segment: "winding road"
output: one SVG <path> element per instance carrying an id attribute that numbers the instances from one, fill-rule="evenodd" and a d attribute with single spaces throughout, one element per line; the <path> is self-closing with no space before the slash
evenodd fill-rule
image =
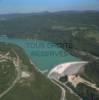
<path id="1" fill-rule="evenodd" d="M 52 83 L 53 83 L 58 86 L 61 90 L 62 91 L 61 95 L 60 100 L 66 100 L 65 93 L 66 92 L 64 88 L 60 85 L 59 86 L 58 82 L 53 81 L 55 80 L 50 79 Z"/>
<path id="2" fill-rule="evenodd" d="M 19 80 L 21 76 L 21 73 L 19 65 L 19 57 L 16 53 L 15 51 L 14 51 L 16 55 L 17 59 L 15 60 L 16 59 L 12 59 L 7 56 L 2 56 L 3 58 L 8 59 L 11 61 L 13 61 L 13 63 L 15 66 L 17 72 L 17 76 L 15 80 L 13 82 L 9 88 L 0 94 L 0 98 L 1 98 L 11 90 Z"/>

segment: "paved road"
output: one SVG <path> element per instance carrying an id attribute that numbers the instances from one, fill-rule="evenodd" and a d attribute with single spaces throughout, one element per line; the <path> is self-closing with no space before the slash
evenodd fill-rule
<path id="1" fill-rule="evenodd" d="M 66 100 L 65 95 L 65 89 L 57 83 L 50 78 L 48 78 L 52 81 L 51 82 L 58 86 L 61 90 L 62 92 L 60 100 Z M 32 61 L 30 58 L 30 63 L 40 72 L 42 73 L 42 71 L 41 71 L 36 67 L 34 66 L 36 66 Z"/>
<path id="2" fill-rule="evenodd" d="M 56 82 L 55 81 L 50 79 L 54 84 L 58 86 L 61 90 L 62 91 L 60 100 L 66 100 L 65 92 L 66 92 L 64 88 Z"/>
<path id="3" fill-rule="evenodd" d="M 97 91 L 99 91 L 99 89 L 96 85 L 96 84 L 90 82 L 79 76 L 78 77 L 79 82 L 84 84 L 96 90 Z"/>
<path id="4" fill-rule="evenodd" d="M 57 80 L 57 82 L 63 86 L 70 91 L 70 93 L 75 95 L 76 96 L 81 100 L 83 99 L 69 87 L 65 84 L 60 82 L 60 81 Z"/>

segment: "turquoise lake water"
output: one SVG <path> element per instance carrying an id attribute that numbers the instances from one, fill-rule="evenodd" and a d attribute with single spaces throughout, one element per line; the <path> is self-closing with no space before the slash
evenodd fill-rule
<path id="1" fill-rule="evenodd" d="M 71 61 L 75 61 L 79 60 L 79 59 L 71 55 L 67 52 L 65 52 L 62 48 L 58 47 L 54 44 L 50 42 L 41 40 L 29 40 L 21 39 L 17 39 L 13 38 L 15 39 L 9 38 L 1 38 L 0 36 L 0 42 L 4 42 L 16 44 L 24 49 L 24 50 L 29 57 L 37 67 L 41 70 L 47 70 L 47 69 L 49 70 L 53 68 L 55 66 L 59 64 Z"/>

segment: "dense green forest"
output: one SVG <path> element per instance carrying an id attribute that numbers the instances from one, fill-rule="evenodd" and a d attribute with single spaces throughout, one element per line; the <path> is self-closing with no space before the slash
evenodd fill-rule
<path id="1" fill-rule="evenodd" d="M 79 84 L 76 89 L 75 91 L 82 97 L 83 97 L 84 100 L 98 100 L 99 98 L 99 93 L 93 89 L 83 84 Z"/>
<path id="2" fill-rule="evenodd" d="M 63 43 L 61 44 L 69 43 L 73 45 L 69 47 L 64 46 L 66 45 L 61 45 L 61 47 L 71 53 L 72 55 L 79 56 L 83 59 L 86 60 L 91 60 L 91 62 L 86 65 L 84 73 L 81 74 L 81 76 L 88 80 L 97 84 L 98 87 L 99 81 L 98 77 L 99 75 L 99 60 L 96 60 L 96 55 L 98 58 L 99 56 L 99 16 L 99 12 L 94 11 L 76 12 L 66 12 L 65 11 L 61 12 L 51 13 L 47 12 L 41 13 L 21 14 L 1 15 L 0 16 L 0 35 L 6 35 L 9 37 L 21 38 L 30 39 L 35 39 L 51 41 L 57 44 L 58 43 Z M 92 89 L 88 87 L 83 84 L 79 84 L 76 89 L 73 89 L 82 97 L 86 99 L 84 100 L 90 100 L 93 98 L 95 99 L 93 100 L 98 100 L 99 98 L 99 93 L 93 89 Z M 22 58 L 25 63 L 28 63 L 28 61 L 24 55 L 23 58 Z M 37 75 L 38 79 L 40 80 L 41 76 Z M 21 54 L 23 53 L 19 52 L 20 55 L 23 55 Z M 90 54 L 95 56 L 95 57 L 91 56 L 90 55 Z M 23 96 L 26 93 L 22 93 Z M 25 88 L 22 88 L 22 92 L 24 89 Z M 3 100 L 9 100 L 7 99 L 3 98 L 5 99 Z M 36 82 L 35 85 L 37 85 Z M 47 79 L 46 82 L 47 84 Z M 40 84 L 39 82 L 38 85 Z M 9 93 L 8 96 L 10 95 Z"/>
<path id="3" fill-rule="evenodd" d="M 95 84 L 99 87 L 99 60 L 95 60 L 97 61 L 93 61 L 89 63 L 85 66 L 85 70 L 82 74 L 81 72 L 81 76 L 85 78 L 87 80 Z"/>
<path id="4" fill-rule="evenodd" d="M 71 11 L 64 11 L 60 12 L 52 13 L 46 12 L 40 13 L 22 14 L 1 15 L 0 16 L 0 34 L 6 34 L 10 37 L 14 37 L 30 39 L 38 39 L 50 41 L 57 43 L 72 43 L 72 51 L 73 53 L 74 49 L 83 51 L 88 52 L 97 56 L 99 56 L 99 51 L 98 53 L 99 45 L 99 20 L 99 12 L 93 11 L 77 12 L 76 10 L 75 12 Z M 62 46 L 65 50 L 69 49 L 71 48 L 69 48 Z"/>

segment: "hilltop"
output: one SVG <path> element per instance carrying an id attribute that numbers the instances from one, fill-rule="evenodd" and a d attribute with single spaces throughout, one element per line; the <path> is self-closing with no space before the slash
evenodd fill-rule
<path id="1" fill-rule="evenodd" d="M 25 53 L 24 53 L 23 49 L 16 45 L 5 43 L 0 43 L 0 70 L 0 80 L 3 80 L 1 81 L 0 82 L 0 100 L 60 100 L 61 90 L 47 78 L 43 75 L 37 70 L 36 70 L 34 65 L 31 64 L 29 59 Z M 55 95 L 52 94 L 56 93 L 55 94 Z M 1 71 L 2 69 L 2 73 Z"/>

